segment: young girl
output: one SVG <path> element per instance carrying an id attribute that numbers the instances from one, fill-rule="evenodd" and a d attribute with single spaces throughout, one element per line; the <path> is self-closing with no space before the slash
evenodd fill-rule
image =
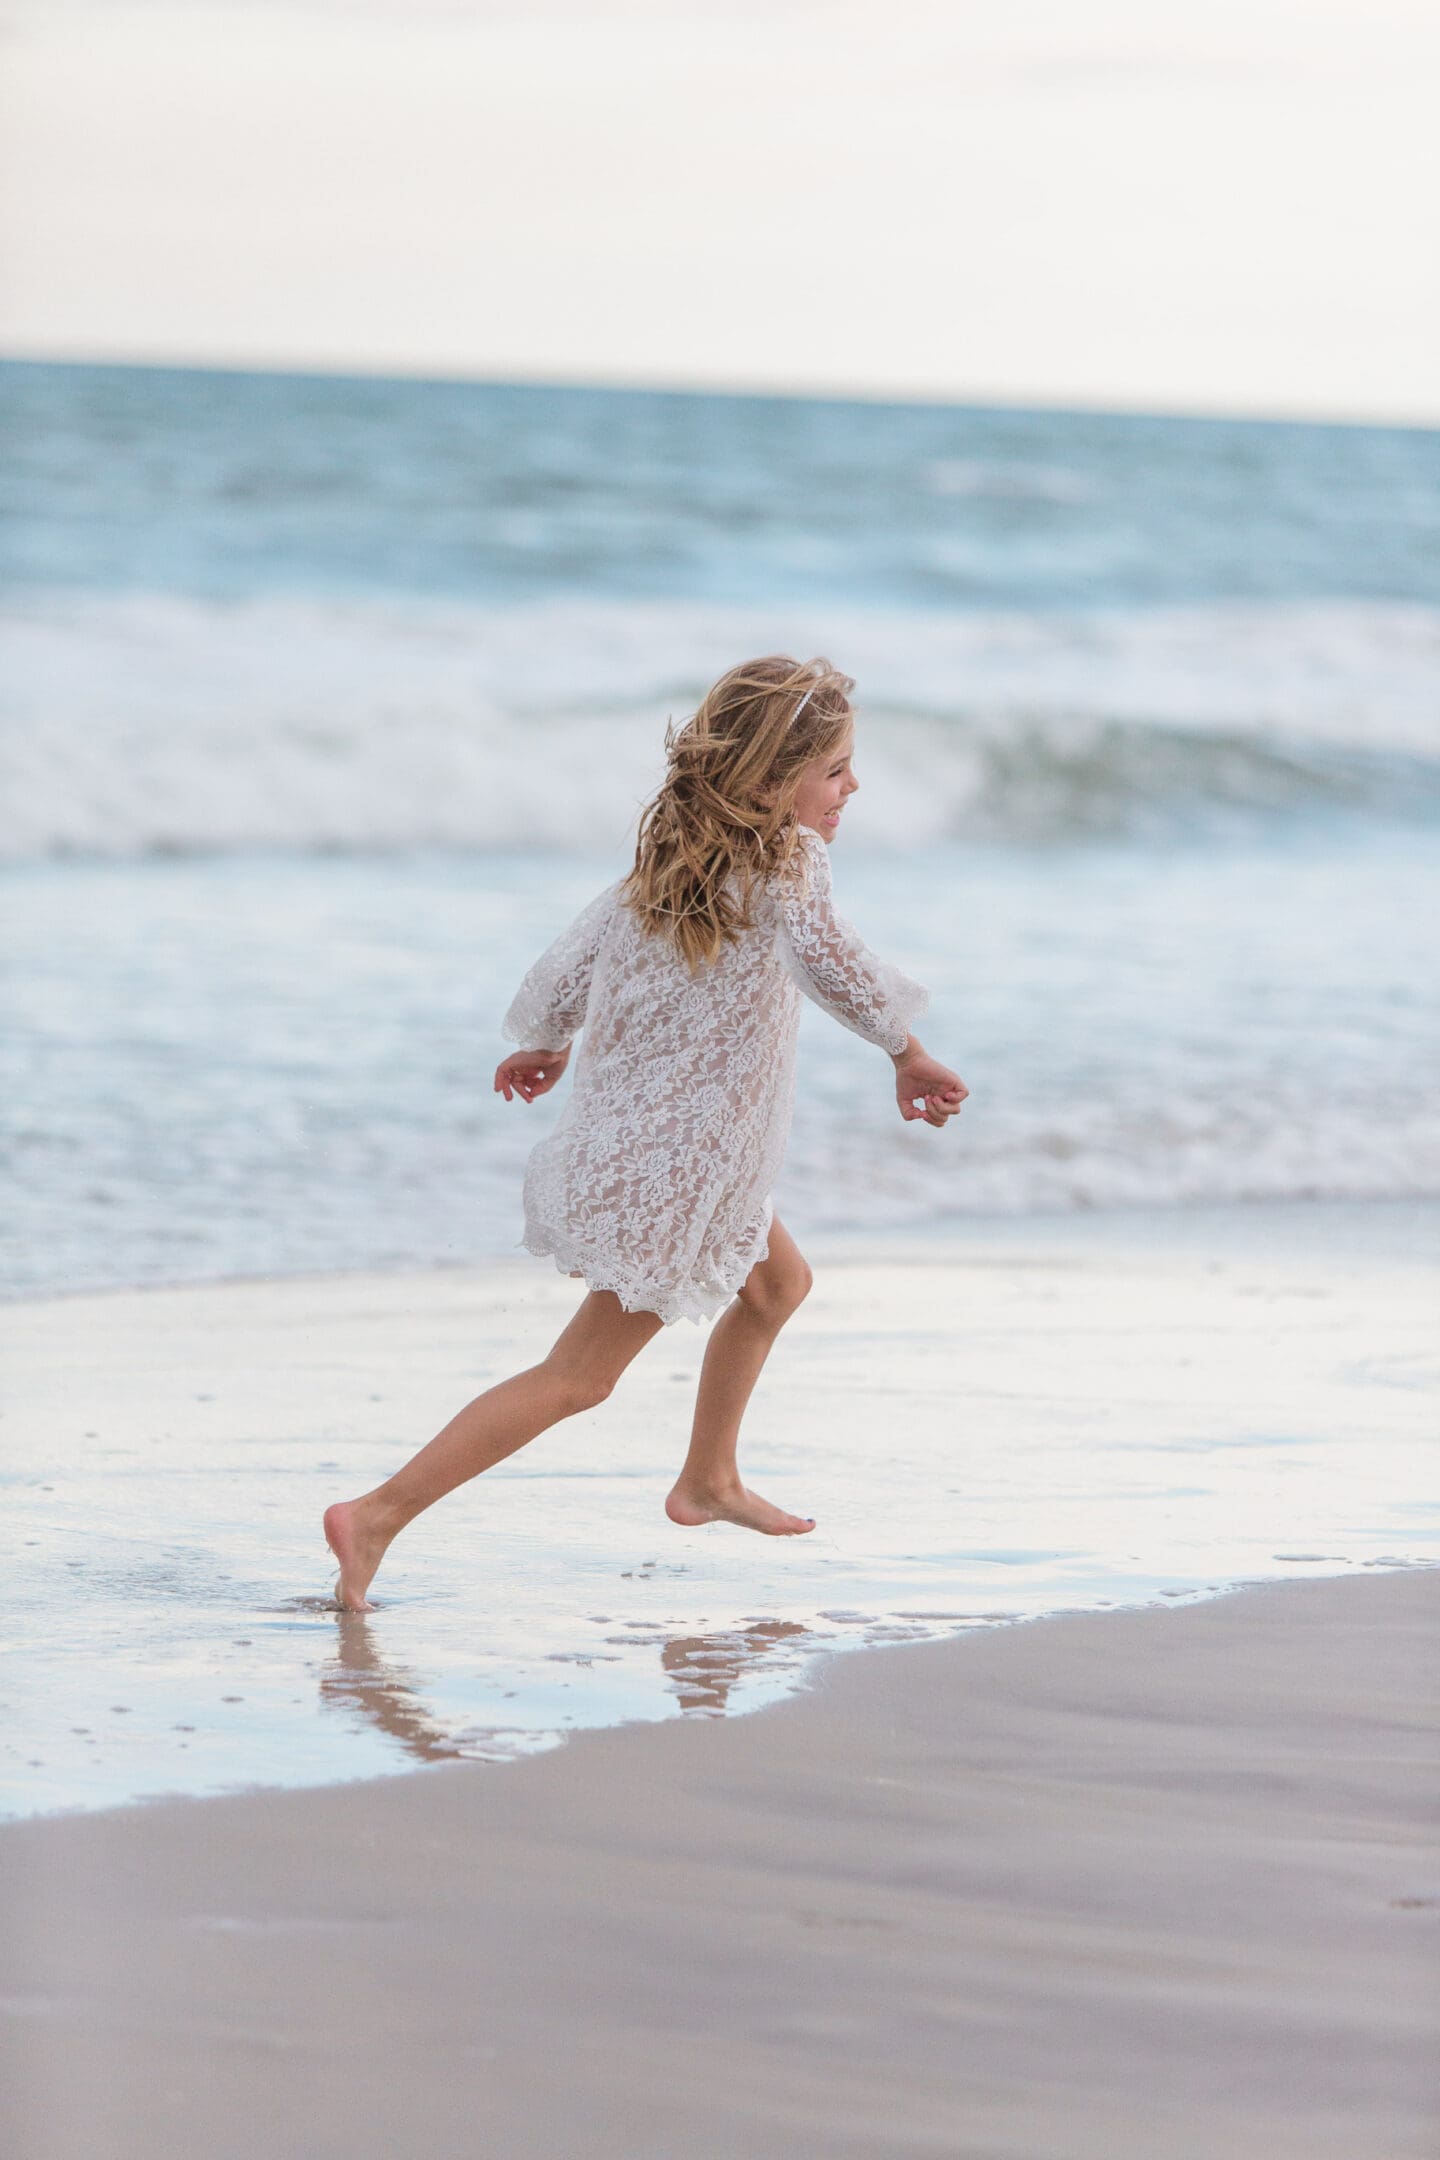
<path id="1" fill-rule="evenodd" d="M 770 1347 L 811 1286 L 811 1271 L 770 1204 L 792 1113 L 800 992 L 892 1058 L 901 1117 L 943 1127 L 969 1093 L 957 1075 L 928 1055 L 910 1029 L 929 993 L 870 952 L 832 906 L 828 850 L 854 791 L 852 681 L 826 661 L 765 657 L 729 671 L 679 731 L 667 727 L 668 777 L 641 817 L 633 869 L 594 900 L 527 973 L 502 1028 L 521 1047 L 498 1065 L 495 1090 L 528 1103 L 555 1087 L 584 1026 L 571 1100 L 554 1130 L 533 1149 L 524 1178 L 525 1246 L 587 1284 L 588 1294 L 543 1361 L 482 1393 L 381 1487 L 326 1511 L 325 1536 L 341 1568 L 335 1596 L 346 1609 L 367 1610 L 366 1592 L 392 1538 L 421 1511 L 567 1416 L 601 1403 L 640 1349 L 673 1320 L 719 1317 L 705 1350 L 688 1456 L 664 1505 L 672 1522 L 689 1527 L 722 1520 L 775 1536 L 815 1527 L 745 1488 L 735 1461 L 740 1422 Z"/>

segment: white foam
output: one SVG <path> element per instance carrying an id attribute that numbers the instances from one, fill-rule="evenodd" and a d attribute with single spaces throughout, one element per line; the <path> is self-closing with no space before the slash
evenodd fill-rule
<path id="1" fill-rule="evenodd" d="M 1224 606 L 1084 614 L 939 615 L 560 602 L 509 608 L 389 599 L 262 599 L 229 604 L 142 594 L 114 598 L 56 592 L 9 604 L 0 620 L 5 652 L 0 737 L 0 860 L 277 846 L 366 849 L 416 845 L 609 846 L 659 779 L 663 724 L 736 657 L 755 650 L 828 651 L 860 681 L 860 766 L 868 793 L 853 837 L 888 844 L 961 835 L 1041 837 L 1168 828 L 1193 815 L 1254 817 L 1340 802 L 1387 810 L 1440 808 L 1440 611 L 1399 605 Z"/>

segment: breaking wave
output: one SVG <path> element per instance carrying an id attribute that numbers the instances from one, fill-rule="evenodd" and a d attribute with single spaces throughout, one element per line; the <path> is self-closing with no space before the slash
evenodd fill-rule
<path id="1" fill-rule="evenodd" d="M 658 779 L 662 725 L 740 654 L 756 650 L 827 651 L 858 678 L 862 712 L 856 763 L 862 783 L 848 839 L 890 847 L 955 838 L 1051 843 L 1086 836 L 1167 836 L 1321 814 L 1431 821 L 1440 811 L 1440 610 L 1364 603 L 957 615 L 554 602 L 513 608 L 377 599 L 266 598 L 229 604 L 147 595 L 103 596 L 56 591 L 10 603 L 0 616 L 0 861 L 256 849 L 375 851 L 424 846 L 597 849 L 620 842 Z"/>

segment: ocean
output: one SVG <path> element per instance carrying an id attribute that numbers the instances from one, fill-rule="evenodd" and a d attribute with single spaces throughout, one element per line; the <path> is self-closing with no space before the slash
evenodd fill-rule
<path id="1" fill-rule="evenodd" d="M 1237 1581 L 1435 1562 L 1425 1272 L 1439 1197 L 1440 434 L 1394 430 L 430 382 L 11 364 L 0 366 L 0 1136 L 8 1635 L 0 1814 L 376 1775 L 458 1758 L 510 1759 L 586 1725 L 755 1707 L 798 1685 L 821 1651 L 1026 1621 L 1059 1610 L 1211 1595 Z M 931 987 L 924 1039 L 972 1091 L 944 1133 L 899 1121 L 887 1060 L 810 1009 L 778 1211 L 817 1265 L 817 1289 L 767 1367 L 745 1428 L 745 1474 L 821 1527 L 800 1541 L 672 1531 L 659 1506 L 682 1452 L 705 1331 L 678 1324 L 598 1413 L 568 1423 L 424 1519 L 394 1551 L 366 1620 L 332 1610 L 320 1508 L 381 1479 L 460 1404 L 563 1326 L 576 1290 L 521 1249 L 521 1168 L 564 1097 L 508 1106 L 492 1089 L 500 1017 L 530 959 L 630 857 L 636 813 L 660 778 L 664 727 L 740 657 L 824 652 L 857 678 L 857 794 L 832 852 L 838 901 L 871 944 Z"/>
<path id="2" fill-rule="evenodd" d="M 826 652 L 858 680 L 857 796 L 834 856 L 839 902 L 869 940 L 932 987 L 926 1042 L 972 1090 L 943 1170 L 893 1114 L 886 1067 L 863 1045 L 807 1012 L 799 1109 L 777 1205 L 798 1236 L 936 1235 L 985 1216 L 1313 1199 L 1412 1199 L 1440 1193 L 1439 1031 L 1432 924 L 1440 915 L 1440 435 L 1416 431 L 600 390 L 9 363 L 2 368 L 0 891 L 12 1023 L 0 1044 L 0 1131 L 11 1194 L 0 1287 L 8 1294 L 487 1257 L 516 1249 L 523 1155 L 559 1105 L 507 1106 L 490 1092 L 499 1014 L 531 957 L 630 856 L 636 810 L 659 781 L 663 730 L 725 666 L 753 651 Z"/>

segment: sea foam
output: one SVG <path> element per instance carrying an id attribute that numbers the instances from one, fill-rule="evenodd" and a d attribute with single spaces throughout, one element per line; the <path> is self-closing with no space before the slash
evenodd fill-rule
<path id="1" fill-rule="evenodd" d="M 351 596 L 206 601 L 168 595 L 53 592 L 12 600 L 0 615 L 0 860 L 230 851 L 257 847 L 368 851 L 420 846 L 590 848 L 618 843 L 661 776 L 663 723 L 690 710 L 707 682 L 738 657 L 760 650 L 825 651 L 859 679 L 858 770 L 866 793 L 854 840 L 889 847 L 954 838 L 1051 842 L 1082 836 L 1152 836 L 1340 811 L 1428 821 L 1440 811 L 1440 611 L 1409 604 L 1233 604 L 1161 609 L 945 614 L 564 601 L 513 607 Z"/>

